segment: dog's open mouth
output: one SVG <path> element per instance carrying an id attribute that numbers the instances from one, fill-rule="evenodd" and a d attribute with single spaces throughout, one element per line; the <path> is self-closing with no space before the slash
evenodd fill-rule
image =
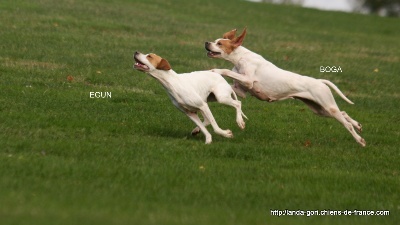
<path id="1" fill-rule="evenodd" d="M 220 55 L 222 54 L 218 52 L 208 51 L 207 54 L 208 57 L 215 57 Z"/>
<path id="2" fill-rule="evenodd" d="M 135 61 L 134 68 L 140 71 L 145 71 L 149 70 L 149 67 L 143 63 L 135 57 L 134 56 Z"/>
<path id="3" fill-rule="evenodd" d="M 205 43 L 205 48 L 207 51 L 207 56 L 212 58 L 218 56 L 222 54 L 219 52 L 215 52 L 210 49 L 209 46 L 210 43 L 208 42 Z"/>

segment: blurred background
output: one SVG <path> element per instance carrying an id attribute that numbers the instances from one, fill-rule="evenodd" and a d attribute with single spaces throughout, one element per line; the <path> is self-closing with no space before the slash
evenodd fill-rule
<path id="1" fill-rule="evenodd" d="M 365 14 L 376 14 L 380 16 L 393 17 L 400 17 L 400 0 L 248 0 L 255 2 L 264 2 L 280 4 L 289 4 L 298 5 L 303 7 L 316 8 L 323 10 L 341 11 L 348 12 L 355 12 Z"/>

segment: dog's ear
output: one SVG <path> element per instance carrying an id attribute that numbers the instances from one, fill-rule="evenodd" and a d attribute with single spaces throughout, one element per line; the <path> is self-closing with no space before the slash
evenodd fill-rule
<path id="1" fill-rule="evenodd" d="M 244 29 L 241 35 L 237 37 L 232 40 L 232 43 L 234 47 L 238 47 L 241 46 L 245 37 L 247 32 L 247 28 L 244 28 Z"/>
<path id="2" fill-rule="evenodd" d="M 224 39 L 228 39 L 231 40 L 235 38 L 236 33 L 237 29 L 233 29 L 235 30 L 232 30 L 228 32 L 226 32 L 223 36 Z"/>
<path id="3" fill-rule="evenodd" d="M 171 68 L 171 67 L 168 61 L 164 59 L 161 59 L 161 60 L 158 64 L 156 68 L 156 69 L 161 70 L 170 70 Z"/>

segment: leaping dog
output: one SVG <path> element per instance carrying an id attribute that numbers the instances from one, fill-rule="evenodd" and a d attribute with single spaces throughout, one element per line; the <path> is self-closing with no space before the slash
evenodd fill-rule
<path id="1" fill-rule="evenodd" d="M 135 52 L 134 57 L 135 62 L 134 68 L 138 70 L 149 74 L 160 82 L 166 90 L 172 102 L 178 109 L 186 114 L 197 126 L 192 132 L 193 136 L 201 131 L 205 135 L 206 139 L 205 143 L 209 145 L 212 141 L 212 135 L 207 131 L 206 126 L 211 124 L 215 132 L 220 135 L 232 139 L 233 135 L 230 130 L 222 130 L 216 122 L 207 104 L 207 100 L 215 100 L 221 103 L 234 107 L 236 110 L 236 122 L 241 129 L 245 129 L 245 123 L 242 116 L 247 119 L 241 109 L 241 104 L 232 88 L 220 74 L 209 71 L 201 71 L 179 74 L 172 70 L 168 61 L 153 53 L 147 54 L 143 54 L 139 52 Z M 199 112 L 203 115 L 204 121 L 202 123 L 196 112 Z"/>
<path id="2" fill-rule="evenodd" d="M 366 142 L 355 130 L 361 133 L 362 129 L 361 124 L 354 120 L 344 111 L 340 111 L 330 90 L 330 87 L 337 92 L 340 97 L 350 104 L 354 104 L 331 82 L 327 80 L 314 78 L 297 74 L 292 72 L 281 69 L 265 59 L 260 55 L 253 52 L 242 46 L 246 33 L 246 28 L 240 36 L 236 36 L 237 29 L 224 33 L 223 38 L 219 38 L 212 42 L 205 42 L 205 47 L 208 52 L 207 56 L 211 58 L 222 58 L 235 64 L 233 70 L 221 69 L 214 69 L 212 71 L 234 79 L 233 89 L 239 96 L 244 97 L 247 92 L 259 99 L 270 102 L 292 98 L 298 99 L 302 101 L 315 113 L 322 116 L 332 117 L 339 121 L 352 135 L 361 146 L 366 146 Z"/>

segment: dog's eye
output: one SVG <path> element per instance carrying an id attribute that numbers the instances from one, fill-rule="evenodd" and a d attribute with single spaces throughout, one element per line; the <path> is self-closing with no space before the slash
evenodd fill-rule
<path id="1" fill-rule="evenodd" d="M 218 46 L 223 45 L 219 42 L 217 42 L 217 44 Z"/>
<path id="2" fill-rule="evenodd" d="M 149 58 L 152 58 L 152 56 L 150 55 L 146 56 Z"/>

